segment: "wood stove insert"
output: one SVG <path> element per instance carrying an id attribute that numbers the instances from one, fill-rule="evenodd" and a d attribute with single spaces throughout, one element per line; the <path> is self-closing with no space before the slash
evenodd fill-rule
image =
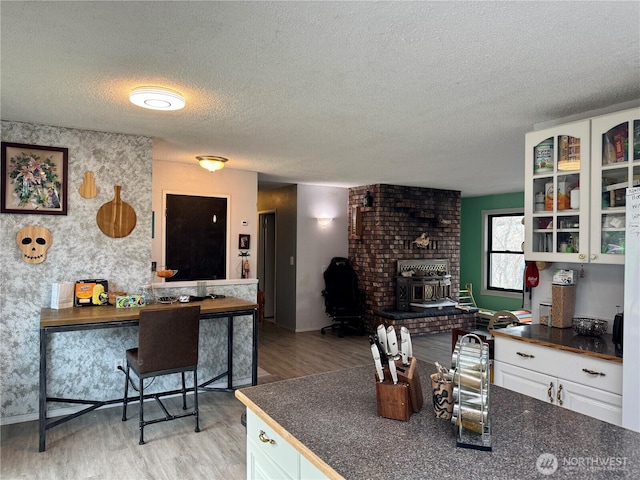
<path id="1" fill-rule="evenodd" d="M 433 308 L 455 305 L 451 298 L 451 277 L 449 273 L 449 261 L 445 259 L 418 259 L 414 260 L 399 260 L 397 264 L 396 307 L 398 311 L 410 311 L 412 307 Z"/>

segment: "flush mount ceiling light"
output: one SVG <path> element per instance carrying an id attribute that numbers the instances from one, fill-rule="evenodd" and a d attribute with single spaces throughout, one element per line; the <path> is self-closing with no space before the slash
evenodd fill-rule
<path id="1" fill-rule="evenodd" d="M 156 110 L 165 110 L 165 111 L 182 109 L 185 105 L 185 101 L 183 97 L 180 93 L 170 89 L 162 87 L 138 87 L 131 91 L 130 96 L 130 101 L 136 105 L 144 108 Z"/>
<path id="2" fill-rule="evenodd" d="M 203 168 L 207 169 L 211 172 L 224 168 L 225 164 L 228 160 L 227 158 L 216 156 L 196 156 L 197 160 L 199 161 L 199 165 Z"/>

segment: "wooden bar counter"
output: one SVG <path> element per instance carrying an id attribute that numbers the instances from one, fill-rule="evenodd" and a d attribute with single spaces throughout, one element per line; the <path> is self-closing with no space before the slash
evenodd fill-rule
<path id="1" fill-rule="evenodd" d="M 201 315 L 222 313 L 227 314 L 232 312 L 257 309 L 257 303 L 252 302 L 232 297 L 225 298 L 211 299 L 196 302 L 184 303 L 175 302 L 170 304 L 157 303 L 138 308 L 127 308 L 117 309 L 113 306 L 87 307 L 76 307 L 58 310 L 47 308 L 41 309 L 40 328 L 72 326 L 113 322 L 138 321 L 141 310 L 159 310 L 173 308 L 179 308 L 184 306 L 201 305 Z"/>
<path id="2" fill-rule="evenodd" d="M 186 303 L 154 304 L 141 307 L 117 309 L 112 306 L 78 307 L 58 310 L 47 308 L 41 309 L 40 326 L 40 377 L 39 400 L 39 451 L 45 451 L 45 439 L 47 430 L 105 405 L 123 402 L 122 398 L 103 401 L 99 400 L 56 398 L 47 396 L 47 347 L 49 335 L 54 333 L 97 329 L 118 328 L 137 326 L 139 322 L 139 315 L 142 310 L 159 310 L 175 308 L 182 308 L 195 304 L 201 307 L 200 315 L 202 320 L 217 319 L 226 319 L 227 331 L 227 371 L 199 385 L 201 389 L 210 391 L 223 390 L 233 390 L 232 380 L 233 372 L 233 325 L 235 317 L 252 316 L 252 360 L 251 371 L 252 385 L 257 385 L 258 342 L 257 313 L 258 303 L 231 297 L 226 297 Z M 75 413 L 47 422 L 47 402 L 55 402 L 90 405 Z M 222 389 L 207 386 L 223 377 L 227 377 L 227 389 Z M 137 401 L 134 397 L 129 401 Z"/>

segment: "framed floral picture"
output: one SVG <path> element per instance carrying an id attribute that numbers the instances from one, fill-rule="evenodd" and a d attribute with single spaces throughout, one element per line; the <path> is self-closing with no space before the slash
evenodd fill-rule
<path id="1" fill-rule="evenodd" d="M 58 215 L 67 215 L 68 165 L 68 149 L 65 148 L 2 142 L 1 189 L 1 213 L 8 213 Z"/>

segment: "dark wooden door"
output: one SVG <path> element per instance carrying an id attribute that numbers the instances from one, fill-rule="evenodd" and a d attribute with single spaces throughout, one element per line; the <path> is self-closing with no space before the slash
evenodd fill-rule
<path id="1" fill-rule="evenodd" d="M 227 198 L 170 194 L 166 194 L 166 213 L 165 264 L 167 268 L 177 269 L 178 273 L 167 281 L 189 281 L 227 278 L 226 264 L 227 254 Z"/>
<path id="2" fill-rule="evenodd" d="M 264 305 L 263 314 L 264 318 L 270 319 L 275 317 L 275 292 L 276 274 L 275 267 L 276 253 L 275 242 L 276 234 L 275 230 L 276 216 L 275 212 L 269 212 L 259 214 L 260 229 L 259 232 L 259 248 L 258 255 L 260 260 L 258 264 L 258 271 L 259 287 L 264 293 Z"/>

